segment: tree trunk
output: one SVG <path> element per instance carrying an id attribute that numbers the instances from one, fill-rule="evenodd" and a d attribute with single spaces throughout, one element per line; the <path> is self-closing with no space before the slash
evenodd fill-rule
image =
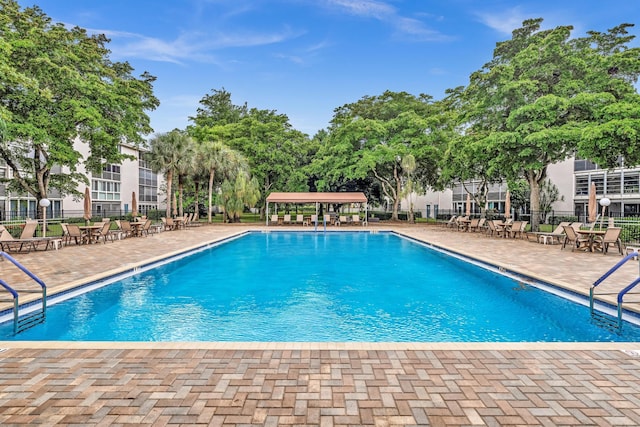
<path id="1" fill-rule="evenodd" d="M 530 201 L 531 223 L 531 231 L 539 231 L 540 219 L 540 186 L 546 175 L 546 168 L 541 171 L 528 171 L 524 173 L 530 187 Z"/>
<path id="2" fill-rule="evenodd" d="M 210 173 L 208 187 L 208 223 L 212 223 L 212 198 L 214 179 L 214 175 L 215 171 L 211 169 Z"/>
<path id="3" fill-rule="evenodd" d="M 167 191 L 167 202 L 166 217 L 170 217 L 171 216 L 172 208 L 172 199 L 173 197 L 172 188 L 173 172 L 174 171 L 171 170 L 167 171 L 166 181 Z"/>
<path id="4" fill-rule="evenodd" d="M 199 194 L 200 184 L 199 180 L 196 180 L 194 184 L 195 186 L 194 205 L 195 209 L 193 219 L 194 217 L 194 221 L 198 219 L 199 215 Z"/>
<path id="5" fill-rule="evenodd" d="M 178 209 L 178 213 L 180 217 L 184 217 L 183 197 L 184 185 L 183 180 L 184 182 L 184 178 L 181 174 L 178 178 L 179 188 L 178 194 L 179 196 Z"/>

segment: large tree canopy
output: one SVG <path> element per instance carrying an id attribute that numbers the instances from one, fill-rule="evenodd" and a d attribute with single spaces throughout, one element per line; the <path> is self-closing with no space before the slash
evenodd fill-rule
<path id="1" fill-rule="evenodd" d="M 398 220 L 398 209 L 403 187 L 409 181 L 409 172 L 402 162 L 410 155 L 413 157 L 411 172 L 411 182 L 425 187 L 436 184 L 440 149 L 443 142 L 442 130 L 449 127 L 438 119 L 438 108 L 427 95 L 414 96 L 405 92 L 387 92 L 375 97 L 367 96 L 355 103 L 345 105 L 337 109 L 332 120 L 328 139 L 318 152 L 315 168 L 318 173 L 322 170 L 323 178 L 318 183 L 319 189 L 326 189 L 369 177 L 373 178 L 380 184 L 384 196 L 392 203 L 393 209 L 392 218 Z"/>
<path id="2" fill-rule="evenodd" d="M 562 26 L 547 30 L 540 30 L 542 19 L 524 21 L 522 28 L 514 30 L 512 39 L 497 44 L 493 59 L 480 70 L 471 75 L 470 82 L 463 95 L 465 137 L 466 143 L 479 144 L 490 176 L 498 174 L 512 181 L 524 176 L 531 188 L 532 227 L 537 228 L 540 206 L 540 185 L 545 179 L 548 165 L 564 160 L 578 151 L 590 157 L 609 160 L 625 152 L 613 130 L 617 117 L 612 108 L 619 113 L 632 105 L 639 106 L 632 83 L 636 81 L 640 67 L 639 49 L 627 49 L 625 45 L 631 38 L 625 35 L 627 24 L 612 29 L 607 34 L 589 33 L 588 37 L 577 39 L 570 38 L 572 27 Z M 637 123 L 629 123 L 623 132 L 630 138 Z"/>
<path id="3" fill-rule="evenodd" d="M 9 184 L 11 190 L 30 194 L 39 199 L 46 197 L 50 189 L 56 189 L 62 194 L 77 194 L 80 182 L 87 182 L 86 176 L 78 172 L 77 166 L 83 163 L 89 171 L 100 172 L 104 163 L 120 163 L 123 158 L 118 146 L 124 141 L 134 144 L 143 142 L 142 135 L 152 132 L 146 111 L 156 108 L 159 101 L 153 96 L 152 85 L 155 78 L 145 72 L 139 79 L 132 76 L 132 67 L 127 63 L 113 62 L 109 59 L 108 40 L 102 35 L 89 36 L 84 29 L 77 27 L 69 29 L 62 24 L 53 22 L 38 7 L 22 9 L 14 0 L 0 0 L 0 119 L 4 119 L 5 125 L 0 135 L 0 156 L 12 170 L 14 179 Z M 84 159 L 74 148 L 74 142 L 78 137 L 89 145 L 90 155 Z M 52 166 L 68 167 L 69 173 L 52 174 Z"/>

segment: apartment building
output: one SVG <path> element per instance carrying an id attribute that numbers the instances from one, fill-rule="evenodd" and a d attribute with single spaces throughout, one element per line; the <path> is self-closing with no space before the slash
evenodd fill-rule
<path id="1" fill-rule="evenodd" d="M 120 148 L 121 152 L 132 156 L 134 160 L 126 160 L 121 164 L 109 164 L 105 165 L 101 174 L 94 174 L 84 171 L 90 182 L 92 212 L 95 216 L 128 214 L 132 209 L 132 198 L 135 191 L 138 212 L 144 213 L 150 210 L 166 209 L 165 196 L 160 194 L 160 190 L 164 183 L 163 177 L 153 172 L 145 158 L 146 152 L 131 145 L 121 144 Z M 0 221 L 29 218 L 38 218 L 40 214 L 34 197 L 27 194 L 17 194 L 9 192 L 5 184 L 0 183 Z M 56 218 L 80 215 L 83 211 L 83 199 L 75 199 L 71 196 L 62 197 L 58 192 L 52 190 L 48 195 L 51 204 L 48 208 L 47 218 Z M 89 146 L 77 140 L 74 146 L 84 157 L 89 155 Z M 0 163 L 0 178 L 11 178 L 11 170 L 4 165 Z M 65 173 L 63 168 L 53 169 L 53 173 Z M 84 184 L 77 190 L 84 192 Z"/>
<path id="2" fill-rule="evenodd" d="M 612 169 L 604 169 L 587 160 L 576 158 L 573 165 L 575 183 L 574 202 L 576 214 L 583 214 L 587 212 L 588 196 L 591 183 L 595 183 L 597 199 L 608 198 L 611 202 L 608 210 L 611 216 L 621 217 L 640 216 L 640 167 L 626 168 L 622 159 L 619 160 L 619 167 Z"/>
<path id="3" fill-rule="evenodd" d="M 401 201 L 401 210 L 408 210 L 409 204 L 413 201 L 414 211 L 420 211 L 423 217 L 436 218 L 439 212 L 455 212 L 461 214 L 466 211 L 467 189 L 474 194 L 479 191 L 480 181 L 471 181 L 465 183 L 466 187 L 461 184 L 456 184 L 452 188 L 439 192 L 431 191 L 424 195 L 413 195 L 411 199 L 406 198 Z M 574 212 L 574 158 L 548 166 L 547 174 L 548 179 L 558 188 L 561 198 L 552 205 L 554 211 L 569 213 Z M 490 185 L 487 197 L 487 208 L 504 214 L 507 186 L 506 182 Z M 472 198 L 471 205 L 471 212 L 479 213 L 481 209 Z"/>

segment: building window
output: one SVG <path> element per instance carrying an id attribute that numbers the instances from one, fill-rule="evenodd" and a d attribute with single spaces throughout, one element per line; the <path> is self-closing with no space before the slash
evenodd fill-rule
<path id="1" fill-rule="evenodd" d="M 101 180 L 94 179 L 92 182 L 92 196 L 93 200 L 98 201 L 116 200 L 120 200 L 120 190 L 121 186 L 119 182 Z"/>
<path id="2" fill-rule="evenodd" d="M 114 165 L 110 164 L 103 167 L 103 171 L 101 177 L 102 178 L 106 180 L 118 181 L 118 183 L 121 179 L 121 169 L 120 165 Z"/>
<path id="3" fill-rule="evenodd" d="M 624 180 L 624 194 L 635 193 L 640 193 L 640 182 L 638 173 L 628 173 L 630 174 L 625 173 Z"/>
<path id="4" fill-rule="evenodd" d="M 582 175 L 580 176 L 576 176 L 575 189 L 575 195 L 579 196 L 582 195 L 588 195 L 589 191 L 589 177 L 586 175 Z"/>
<path id="5" fill-rule="evenodd" d="M 621 178 L 620 174 L 608 174 L 607 177 L 607 187 L 606 194 L 620 194 L 621 192 Z"/>
<path id="6" fill-rule="evenodd" d="M 151 170 L 147 168 L 143 168 L 141 161 L 139 172 L 139 200 L 141 203 L 148 202 L 157 203 L 158 183 L 158 175 Z"/>

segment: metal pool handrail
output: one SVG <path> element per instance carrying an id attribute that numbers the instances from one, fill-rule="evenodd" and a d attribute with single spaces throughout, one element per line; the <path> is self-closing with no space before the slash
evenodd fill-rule
<path id="1" fill-rule="evenodd" d="M 594 305 L 595 288 L 608 278 L 623 265 L 630 260 L 638 257 L 639 253 L 636 251 L 629 254 L 616 264 L 597 280 L 594 283 L 590 289 L 590 310 L 592 319 L 596 320 L 606 325 L 611 325 L 611 322 L 607 321 L 601 314 L 595 312 Z M 617 314 L 618 316 L 617 329 L 620 330 L 623 324 L 622 315 L 622 305 L 624 298 L 624 296 L 640 283 L 640 274 L 634 281 L 617 293 Z"/>
<path id="2" fill-rule="evenodd" d="M 33 273 L 6 252 L 0 251 L 0 257 L 9 261 L 26 274 L 33 280 L 40 285 L 41 289 L 36 291 L 27 289 L 21 290 L 15 289 L 5 282 L 4 280 L 0 279 L 0 285 L 6 289 L 12 295 L 13 305 L 13 311 L 14 335 L 28 328 L 44 321 L 46 316 L 46 284 Z M 32 293 L 37 292 L 41 292 L 41 310 L 29 315 L 24 316 L 20 319 L 19 308 L 19 292 Z M 12 301 L 10 299 L 3 301 Z"/>

